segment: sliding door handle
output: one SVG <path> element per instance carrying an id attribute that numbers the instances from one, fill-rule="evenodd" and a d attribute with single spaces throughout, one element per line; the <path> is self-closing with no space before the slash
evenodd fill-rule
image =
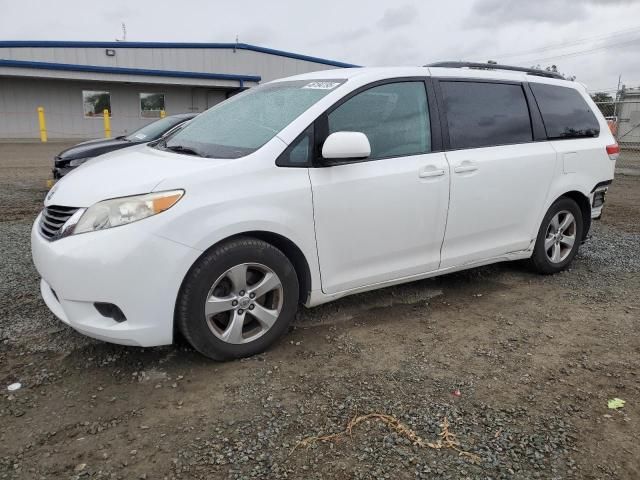
<path id="1" fill-rule="evenodd" d="M 461 165 L 454 168 L 454 172 L 456 173 L 460 173 L 471 172 L 478 170 L 478 166 L 473 164 L 465 163 L 466 164 L 461 164 Z"/>
<path id="2" fill-rule="evenodd" d="M 436 177 L 445 175 L 445 170 L 443 169 L 437 169 L 429 170 L 425 169 L 420 172 L 419 175 L 420 178 L 425 178 Z"/>

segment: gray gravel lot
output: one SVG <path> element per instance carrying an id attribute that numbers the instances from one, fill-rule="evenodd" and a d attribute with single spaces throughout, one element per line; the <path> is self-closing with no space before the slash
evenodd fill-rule
<path id="1" fill-rule="evenodd" d="M 0 258 L 0 479 L 69 478 L 267 479 L 288 478 L 379 478 L 640 479 L 640 401 L 638 321 L 640 309 L 640 177 L 619 177 L 609 195 L 604 220 L 595 224 L 592 235 L 571 270 L 551 277 L 533 275 L 519 263 L 496 265 L 351 297 L 301 313 L 290 333 L 270 351 L 250 359 L 225 363 L 210 363 L 183 344 L 149 350 L 111 345 L 85 338 L 54 319 L 40 300 L 37 274 L 30 261 L 29 231 L 43 197 L 48 161 L 56 146 L 0 145 L 0 172 L 14 172 L 1 179 Z M 355 426 L 351 434 L 300 444 L 305 438 L 341 433 L 353 417 L 375 412 L 392 416 L 430 446 L 419 447 L 400 429 L 372 419 Z M 458 443 L 449 449 L 441 436 L 445 417 Z M 607 400 L 618 396 L 628 403 L 619 411 L 607 410 Z M 6 385 L 19 381 L 24 388 L 8 393 Z"/>

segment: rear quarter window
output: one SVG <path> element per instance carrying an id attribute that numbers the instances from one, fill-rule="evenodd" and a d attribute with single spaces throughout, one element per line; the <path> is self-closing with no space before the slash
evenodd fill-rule
<path id="1" fill-rule="evenodd" d="M 596 117 L 580 93 L 574 88 L 536 83 L 531 83 L 530 85 L 542 116 L 548 139 L 578 138 L 585 137 L 595 137 L 599 135 L 600 127 Z"/>

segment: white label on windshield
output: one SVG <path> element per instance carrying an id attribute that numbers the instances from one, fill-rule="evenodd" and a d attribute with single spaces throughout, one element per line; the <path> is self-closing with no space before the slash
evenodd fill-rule
<path id="1" fill-rule="evenodd" d="M 311 82 L 301 88 L 305 89 L 331 90 L 341 84 L 339 82 L 317 81 L 313 81 L 315 82 Z"/>
<path id="2" fill-rule="evenodd" d="M 134 136 L 134 137 L 138 139 L 142 140 L 146 138 L 146 135 L 142 133 L 139 133 Z"/>

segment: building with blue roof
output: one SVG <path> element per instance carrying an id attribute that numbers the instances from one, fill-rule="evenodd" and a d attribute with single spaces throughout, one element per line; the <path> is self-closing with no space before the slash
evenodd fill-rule
<path id="1" fill-rule="evenodd" d="M 320 70 L 356 66 L 351 64 L 241 43 L 95 42 L 63 41 L 0 41 L 0 139 L 39 138 L 38 107 L 44 108 L 49 139 L 57 139 L 102 137 L 104 133 L 102 122 L 104 109 L 109 111 L 113 136 L 128 134 L 162 115 L 203 111 L 243 89 L 278 78 Z"/>

